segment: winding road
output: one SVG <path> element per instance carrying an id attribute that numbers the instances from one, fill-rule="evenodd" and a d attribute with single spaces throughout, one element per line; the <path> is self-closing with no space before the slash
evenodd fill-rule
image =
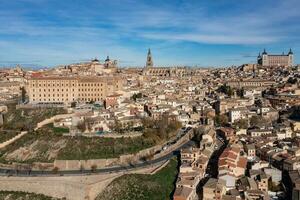
<path id="1" fill-rule="evenodd" d="M 0 168 L 0 176 L 20 176 L 25 177 L 46 176 L 64 176 L 85 175 L 90 175 L 108 173 L 124 172 L 141 168 L 147 167 L 153 165 L 159 164 L 171 159 L 173 157 L 179 155 L 181 149 L 192 145 L 194 143 L 191 141 L 187 141 L 169 153 L 159 158 L 148 161 L 141 162 L 134 165 L 122 166 L 117 166 L 111 167 L 92 170 L 76 170 L 56 171 L 58 172 L 52 171 L 44 171 L 38 170 L 40 171 L 32 170 L 33 171 L 27 170 L 20 170 L 8 169 Z"/>

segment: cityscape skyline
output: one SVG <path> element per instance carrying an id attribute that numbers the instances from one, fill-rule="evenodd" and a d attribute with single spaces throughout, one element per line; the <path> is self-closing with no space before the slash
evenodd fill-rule
<path id="1" fill-rule="evenodd" d="M 0 200 L 141 200 L 300 200 L 300 57 L 300 22 L 300 0 L 255 0 L 247 1 L 227 0 L 109 0 L 0 0 Z"/>
<path id="2" fill-rule="evenodd" d="M 5 50 L 0 52 L 0 66 L 9 66 L 17 64 L 52 67 L 61 64 L 75 63 L 93 58 L 104 59 L 108 54 L 111 58 L 119 60 L 119 66 L 144 66 L 147 49 L 151 48 L 154 59 L 154 66 L 186 65 L 191 66 L 224 66 L 239 65 L 245 63 L 255 63 L 258 53 L 264 49 L 273 54 L 280 54 L 284 50 L 286 54 L 290 48 L 298 55 L 300 41 L 296 34 L 300 27 L 297 22 L 300 16 L 297 10 L 299 2 L 295 0 L 283 1 L 267 1 L 263 4 L 256 0 L 243 4 L 239 4 L 234 1 L 211 2 L 211 1 L 192 2 L 180 1 L 150 1 L 115 1 L 109 2 L 92 0 L 83 2 L 59 1 L 42 0 L 37 2 L 33 0 L 10 1 L 4 0 L 0 6 L 1 13 L 0 18 L 0 48 Z M 299 58 L 295 57 L 295 64 L 299 63 Z"/>

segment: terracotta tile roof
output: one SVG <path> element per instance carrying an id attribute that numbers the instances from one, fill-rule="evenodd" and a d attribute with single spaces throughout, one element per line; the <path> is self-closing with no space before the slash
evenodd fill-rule
<path id="1" fill-rule="evenodd" d="M 237 164 L 238 167 L 243 168 L 245 169 L 247 165 L 247 159 L 243 157 L 240 157 L 240 158 Z"/>

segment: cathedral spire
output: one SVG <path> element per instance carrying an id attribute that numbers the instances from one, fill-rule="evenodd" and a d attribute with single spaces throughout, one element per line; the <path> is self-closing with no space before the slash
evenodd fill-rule
<path id="1" fill-rule="evenodd" d="M 149 47 L 148 51 L 146 64 L 146 68 L 150 68 L 153 67 L 153 61 L 150 48 Z"/>

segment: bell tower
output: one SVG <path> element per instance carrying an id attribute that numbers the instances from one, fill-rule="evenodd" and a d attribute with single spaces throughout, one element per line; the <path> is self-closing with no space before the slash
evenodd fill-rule
<path id="1" fill-rule="evenodd" d="M 153 61 L 150 48 L 149 47 L 148 51 L 146 64 L 146 68 L 152 68 L 153 66 Z"/>

